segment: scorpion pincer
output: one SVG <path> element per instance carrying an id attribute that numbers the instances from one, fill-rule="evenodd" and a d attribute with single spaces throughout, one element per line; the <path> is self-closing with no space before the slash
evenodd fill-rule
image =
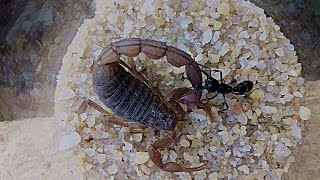
<path id="1" fill-rule="evenodd" d="M 95 63 L 93 73 L 94 88 L 95 92 L 103 103 L 117 116 L 129 122 L 136 122 L 145 127 L 150 127 L 159 130 L 164 130 L 173 131 L 176 126 L 178 120 L 183 120 L 184 114 L 178 102 L 182 102 L 184 98 L 201 108 L 205 109 L 206 113 L 210 113 L 210 108 L 205 104 L 200 101 L 201 93 L 196 87 L 201 87 L 202 81 L 202 76 L 201 71 L 198 65 L 191 57 L 191 56 L 183 51 L 159 41 L 151 40 L 144 40 L 137 38 L 129 38 L 112 43 L 104 49 L 100 56 Z M 177 91 L 167 102 L 159 91 L 156 92 L 148 83 L 146 79 L 142 75 L 137 73 L 133 67 L 126 64 L 120 59 L 121 55 L 132 57 L 138 56 L 140 52 L 144 53 L 147 57 L 154 59 L 159 59 L 166 56 L 169 63 L 176 67 L 186 66 L 186 72 L 187 76 L 195 90 L 187 91 Z M 149 151 L 151 159 L 155 165 L 165 171 L 174 172 L 192 172 L 202 170 L 206 168 L 205 164 L 198 167 L 190 168 L 185 167 L 173 162 L 163 163 L 161 154 L 159 150 L 166 148 L 175 141 L 173 137 L 156 141 L 151 147 Z M 107 112 L 95 103 L 89 100 L 88 104 L 101 112 Z M 78 113 L 83 111 L 84 104 L 79 107 Z"/>

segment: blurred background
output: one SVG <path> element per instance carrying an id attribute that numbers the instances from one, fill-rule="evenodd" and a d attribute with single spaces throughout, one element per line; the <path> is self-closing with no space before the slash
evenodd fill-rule
<path id="1" fill-rule="evenodd" d="M 78 28 L 86 18 L 93 17 L 94 5 L 92 1 L 64 0 L 0 0 L 0 125 L 0 153 L 1 145 L 5 145 L 7 140 L 14 148 L 15 144 L 9 137 L 12 133 L 25 137 L 21 139 L 21 144 L 27 141 L 30 133 L 40 128 L 44 131 L 49 132 L 54 123 L 53 118 L 45 120 L 45 117 L 52 117 L 54 113 L 54 98 L 56 83 L 56 77 L 60 70 L 63 57 Z M 303 74 L 307 81 L 320 80 L 320 0 L 251 0 L 255 4 L 264 9 L 266 14 L 272 17 L 279 26 L 286 37 L 290 39 L 296 51 L 303 68 Z M 298 179 L 305 174 L 309 177 L 320 177 L 319 155 L 320 151 L 319 135 L 320 121 L 316 124 L 309 120 L 304 134 L 305 140 L 304 145 L 294 153 L 298 154 L 296 162 L 290 169 L 291 173 L 286 174 L 286 179 Z M 27 131 L 22 135 L 21 131 L 25 130 L 26 125 L 16 125 L 13 120 L 31 119 L 29 118 L 43 118 L 36 121 L 28 121 Z M 44 152 L 48 153 L 48 149 L 52 149 L 58 141 L 54 141 L 53 146 L 44 146 L 39 144 Z M 38 141 L 38 136 L 45 137 L 46 133 L 41 132 L 36 136 L 30 135 L 33 141 Z M 57 133 L 50 133 L 47 139 L 43 138 L 43 142 L 51 141 Z M 52 164 L 45 163 L 40 165 L 48 169 L 52 168 Z M 6 152 L 10 153 L 11 150 L 3 146 Z M 41 125 L 41 121 L 51 123 Z M 43 161 L 40 159 L 33 159 L 33 161 Z M 58 168 L 60 163 L 55 159 Z M 319 89 L 320 85 L 312 88 Z M 15 132 L 17 126 L 21 128 Z M 0 180 L 2 175 L 0 169 Z M 53 174 L 57 171 L 51 170 Z M 33 156 L 38 157 L 39 153 Z M 51 153 L 56 154 L 56 150 Z M 32 150 L 31 154 L 36 152 Z M 11 125 L 7 123 L 11 121 Z"/>

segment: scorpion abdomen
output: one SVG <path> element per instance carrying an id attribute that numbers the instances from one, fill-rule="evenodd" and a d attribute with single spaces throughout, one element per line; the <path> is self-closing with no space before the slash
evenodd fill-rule
<path id="1" fill-rule="evenodd" d="M 155 128 L 161 130 L 173 130 L 176 125 L 176 116 L 173 110 L 164 103 L 155 95 L 152 92 L 147 85 L 142 82 L 138 79 L 134 77 L 129 73 L 118 63 L 111 63 L 94 67 L 94 73 L 93 77 L 94 81 L 94 88 L 96 93 L 104 104 L 113 111 L 114 114 L 123 118 L 128 121 L 139 122 L 142 126 Z"/>

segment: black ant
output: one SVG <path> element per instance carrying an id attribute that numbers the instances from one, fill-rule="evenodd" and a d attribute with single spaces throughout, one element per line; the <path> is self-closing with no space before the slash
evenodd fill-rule
<path id="1" fill-rule="evenodd" d="M 206 97 L 208 101 L 216 97 L 217 95 L 222 94 L 224 99 L 224 107 L 227 106 L 222 111 L 229 109 L 229 107 L 225 97 L 225 94 L 229 94 L 232 93 L 238 95 L 247 96 L 253 92 L 254 83 L 251 81 L 247 80 L 239 83 L 234 86 L 231 86 L 223 82 L 222 75 L 222 71 L 218 70 L 212 70 L 210 71 L 219 72 L 220 74 L 220 82 L 216 79 L 204 71 L 202 71 L 207 77 L 207 79 L 205 81 L 205 86 L 201 88 L 204 89 L 206 89 L 209 93 L 206 95 Z M 210 93 L 214 93 L 217 92 L 217 94 L 212 97 L 208 97 L 208 95 Z"/>

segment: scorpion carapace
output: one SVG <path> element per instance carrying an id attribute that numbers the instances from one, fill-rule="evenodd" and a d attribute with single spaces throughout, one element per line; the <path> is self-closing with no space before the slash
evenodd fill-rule
<path id="1" fill-rule="evenodd" d="M 119 63 L 112 63 L 102 66 L 96 66 L 94 69 L 94 73 L 93 77 L 94 81 L 94 87 L 95 91 L 105 105 L 112 110 L 115 115 L 122 117 L 126 120 L 129 121 L 139 122 L 142 126 L 154 128 L 160 130 L 173 130 L 176 125 L 177 117 L 171 108 L 162 103 L 158 96 L 154 95 L 149 87 L 126 71 Z"/>

